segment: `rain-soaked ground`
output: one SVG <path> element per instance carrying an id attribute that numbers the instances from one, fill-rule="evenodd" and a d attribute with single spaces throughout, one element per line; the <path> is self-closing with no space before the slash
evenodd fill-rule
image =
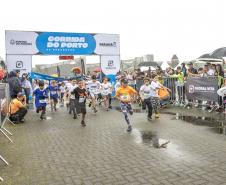
<path id="1" fill-rule="evenodd" d="M 80 122 L 80 116 L 76 121 L 67 112 L 65 108 L 61 108 L 55 113 L 47 112 L 47 120 L 40 121 L 38 115 L 33 111 L 29 112 L 26 123 L 13 126 L 7 123 L 6 126 L 13 134 L 12 138 L 15 143 L 9 143 L 7 139 L 0 133 L 0 153 L 9 163 L 9 167 L 0 160 L 0 174 L 3 178 L 4 182 L 0 184 L 25 185 L 53 185 L 115 184 L 129 184 L 176 184 L 180 185 L 189 184 L 207 184 L 211 185 L 220 184 L 226 184 L 226 136 L 223 134 L 216 134 L 212 128 L 216 128 L 215 120 L 200 113 L 195 113 L 190 117 L 186 114 L 187 110 L 165 109 L 166 113 L 160 113 L 160 119 L 155 119 L 154 116 L 152 121 L 147 121 L 146 113 L 138 107 L 134 105 L 134 115 L 129 117 L 133 125 L 133 130 L 130 134 L 126 132 L 126 125 L 122 114 L 116 104 L 113 110 L 107 112 L 100 108 L 97 114 L 92 113 L 88 107 L 87 122 L 87 127 L 81 127 Z"/>

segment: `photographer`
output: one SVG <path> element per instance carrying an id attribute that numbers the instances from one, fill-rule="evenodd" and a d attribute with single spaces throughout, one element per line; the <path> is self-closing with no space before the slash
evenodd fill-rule
<path id="1" fill-rule="evenodd" d="M 18 93 L 17 96 L 17 98 L 15 98 L 11 101 L 9 106 L 10 120 L 14 122 L 19 123 L 19 122 L 22 123 L 25 121 L 24 118 L 27 112 L 26 103 L 26 98 L 22 93 Z"/>

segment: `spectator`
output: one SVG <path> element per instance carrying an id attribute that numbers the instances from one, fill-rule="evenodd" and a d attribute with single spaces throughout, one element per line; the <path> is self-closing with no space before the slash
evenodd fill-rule
<path id="1" fill-rule="evenodd" d="M 187 75 L 187 69 L 185 63 L 182 63 L 181 65 L 181 69 L 185 78 Z"/>
<path id="2" fill-rule="evenodd" d="M 17 98 L 14 98 L 11 102 L 9 107 L 10 119 L 10 120 L 15 122 L 16 123 L 20 123 L 18 122 L 23 123 L 25 121 L 24 118 L 27 112 L 26 105 L 26 98 L 22 93 L 18 93 L 17 96 Z"/>
<path id="3" fill-rule="evenodd" d="M 10 95 L 12 99 L 16 98 L 18 93 L 21 92 L 22 92 L 21 82 L 20 81 L 18 77 L 17 78 L 17 73 L 13 71 L 11 71 L 9 75 L 9 79 L 8 80 Z"/>
<path id="4" fill-rule="evenodd" d="M 214 76 L 215 72 L 216 68 L 215 70 L 215 65 L 214 64 L 210 65 L 212 64 L 208 62 L 207 65 L 208 67 L 208 71 L 207 72 L 209 76 Z"/>
<path id="5" fill-rule="evenodd" d="M 218 84 L 219 88 L 221 88 L 224 82 L 224 72 L 221 65 L 219 64 L 217 64 L 216 67 L 215 75 L 218 79 Z"/>
<path id="6" fill-rule="evenodd" d="M 187 70 L 187 75 L 190 76 L 197 76 L 198 72 L 197 71 L 193 66 L 193 63 L 191 62 L 188 63 L 189 68 Z"/>
<path id="7" fill-rule="evenodd" d="M 22 76 L 22 87 L 24 91 L 26 98 L 26 103 L 28 106 L 29 102 L 29 96 L 31 92 L 31 88 L 32 89 L 30 81 L 28 80 L 28 76 L 25 72 Z"/>

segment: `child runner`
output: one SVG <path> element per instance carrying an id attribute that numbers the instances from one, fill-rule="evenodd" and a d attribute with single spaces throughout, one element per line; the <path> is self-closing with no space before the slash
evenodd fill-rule
<path id="1" fill-rule="evenodd" d="M 97 112 L 96 105 L 97 98 L 99 93 L 100 93 L 100 86 L 101 86 L 100 82 L 96 80 L 96 76 L 94 74 L 91 78 L 91 82 L 90 80 L 88 83 L 89 92 L 91 97 L 91 103 L 95 114 Z"/>
<path id="2" fill-rule="evenodd" d="M 132 131 L 132 127 L 130 121 L 128 117 L 128 112 L 131 116 L 133 114 L 133 110 L 130 102 L 132 101 L 132 96 L 136 95 L 137 93 L 135 89 L 129 86 L 128 85 L 128 81 L 126 79 L 122 79 L 124 80 L 121 80 L 122 86 L 117 89 L 116 94 L 116 98 L 120 101 L 120 105 L 123 115 L 124 113 L 125 119 L 126 121 L 128 126 L 127 130 L 128 132 Z"/>
<path id="3" fill-rule="evenodd" d="M 55 80 L 54 80 L 50 82 L 52 83 L 51 84 L 48 88 L 49 93 L 50 91 L 50 98 L 51 112 L 52 112 L 54 108 L 55 112 L 57 110 L 56 106 L 58 102 L 58 96 L 59 98 L 58 92 L 59 94 L 59 88 Z"/>
<path id="4" fill-rule="evenodd" d="M 34 90 L 33 94 L 35 97 L 35 101 L 36 111 L 38 114 L 41 110 L 41 114 L 40 118 L 42 119 L 46 119 L 46 115 L 45 117 L 46 112 L 46 108 L 48 95 L 48 92 L 45 88 L 44 90 L 44 85 L 45 85 L 43 81 L 39 81 L 39 86 L 38 88 Z"/>
<path id="5" fill-rule="evenodd" d="M 62 82 L 60 88 L 60 101 L 63 106 L 64 106 L 64 96 L 66 92 L 66 86 L 64 82 Z"/>
<path id="6" fill-rule="evenodd" d="M 72 80 L 72 83 L 69 90 L 69 114 L 73 113 L 73 118 L 76 119 L 77 119 L 77 116 L 75 108 L 75 95 L 72 93 L 74 89 L 78 87 L 77 85 L 77 81 L 76 80 Z"/>
<path id="7" fill-rule="evenodd" d="M 141 86 L 139 93 L 142 101 L 145 107 L 145 110 L 147 105 L 148 111 L 148 115 L 147 119 L 150 121 L 152 120 L 152 106 L 151 97 L 153 93 L 155 93 L 150 84 L 150 80 L 149 78 L 145 78 L 144 81 L 144 85 Z"/>
<path id="8" fill-rule="evenodd" d="M 107 112 L 109 109 L 109 97 L 111 97 L 112 87 L 112 85 L 108 82 L 108 78 L 104 78 L 103 83 L 101 85 L 101 93 L 104 99 L 104 105 Z"/>
<path id="9" fill-rule="evenodd" d="M 78 87 L 77 87 L 73 90 L 72 94 L 74 94 L 75 98 L 76 113 L 78 114 L 82 113 L 82 118 L 81 125 L 85 127 L 86 125 L 85 121 L 86 109 L 86 102 L 87 92 L 85 88 L 84 89 L 84 84 L 82 80 L 80 78 L 78 81 Z"/>
<path id="10" fill-rule="evenodd" d="M 155 113 L 155 118 L 159 118 L 160 117 L 159 112 L 159 108 L 160 104 L 159 101 L 158 88 L 159 90 L 162 86 L 158 81 L 157 83 L 158 77 L 159 76 L 155 76 L 153 80 L 152 79 L 151 84 L 150 86 L 152 90 L 151 93 L 151 97 L 150 97 L 151 99 L 152 107 Z"/>

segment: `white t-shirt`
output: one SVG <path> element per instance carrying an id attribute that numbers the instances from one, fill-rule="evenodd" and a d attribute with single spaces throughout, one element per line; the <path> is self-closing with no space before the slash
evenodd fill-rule
<path id="1" fill-rule="evenodd" d="M 214 70 L 213 69 L 209 69 L 207 73 L 209 74 L 207 75 L 214 76 Z"/>
<path id="2" fill-rule="evenodd" d="M 101 84 L 99 81 L 93 82 L 94 81 L 89 81 L 88 84 L 88 86 L 90 93 L 97 94 L 101 93 L 100 92 L 100 88 Z"/>
<path id="3" fill-rule="evenodd" d="M 156 91 L 155 84 L 150 85 L 152 84 L 146 85 L 145 84 L 141 86 L 140 90 L 140 94 L 142 98 L 147 99 L 151 97 L 156 97 L 158 96 Z"/>
<path id="4" fill-rule="evenodd" d="M 74 89 L 78 87 L 78 85 L 76 83 L 74 86 L 72 83 L 69 89 L 69 93 L 71 93 Z M 74 94 L 70 94 L 70 99 L 75 99 L 75 95 Z"/>
<path id="5" fill-rule="evenodd" d="M 60 91 L 61 93 L 65 93 L 66 91 L 66 86 L 60 86 Z"/>
<path id="6" fill-rule="evenodd" d="M 111 93 L 111 87 L 112 87 L 111 83 L 107 82 L 109 83 L 104 84 L 106 83 L 102 83 L 101 85 L 102 89 L 101 93 L 104 95 L 112 94 Z"/>

